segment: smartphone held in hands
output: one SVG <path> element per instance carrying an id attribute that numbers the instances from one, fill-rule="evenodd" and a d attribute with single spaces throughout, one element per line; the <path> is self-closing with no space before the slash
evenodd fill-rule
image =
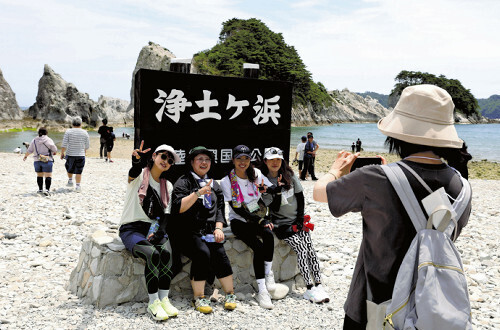
<path id="1" fill-rule="evenodd" d="M 351 168 L 351 172 L 358 168 L 368 165 L 381 165 L 382 163 L 382 159 L 378 157 L 358 157 L 354 162 Z"/>

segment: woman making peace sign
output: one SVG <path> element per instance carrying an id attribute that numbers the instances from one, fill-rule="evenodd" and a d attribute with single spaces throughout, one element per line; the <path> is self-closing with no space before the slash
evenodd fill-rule
<path id="1" fill-rule="evenodd" d="M 170 215 L 172 184 L 163 177 L 174 163 L 180 161 L 179 157 L 171 146 L 163 144 L 157 148 L 145 165 L 143 155 L 151 149 L 143 150 L 144 141 L 142 141 L 139 149 L 135 149 L 132 154 L 132 167 L 129 171 L 128 185 L 120 225 L 119 235 L 127 249 L 136 257 L 140 257 L 146 261 L 145 270 L 145 277 L 149 298 L 148 311 L 154 320 L 166 320 L 170 316 L 176 316 L 179 312 L 169 301 L 168 296 L 171 280 L 173 275 L 171 270 L 172 262 L 172 252 L 169 240 L 165 233 L 165 227 Z"/>

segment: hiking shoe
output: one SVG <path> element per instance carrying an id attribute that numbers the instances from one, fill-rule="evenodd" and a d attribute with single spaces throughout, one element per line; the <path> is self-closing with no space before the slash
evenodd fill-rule
<path id="1" fill-rule="evenodd" d="M 328 293 L 324 290 L 324 287 L 320 284 L 316 286 L 315 289 L 316 294 L 324 301 L 322 302 L 328 303 L 330 300 Z"/>
<path id="2" fill-rule="evenodd" d="M 178 315 L 178 309 L 171 304 L 168 297 L 164 297 L 161 301 L 161 305 L 164 310 L 169 317 L 173 317 Z"/>
<path id="3" fill-rule="evenodd" d="M 81 187 L 82 186 L 78 185 L 75 187 L 75 191 L 77 192 L 81 192 Z"/>
<path id="4" fill-rule="evenodd" d="M 193 307 L 198 311 L 205 314 L 208 314 L 212 312 L 212 308 L 210 305 L 210 300 L 205 298 L 205 296 L 200 296 L 202 297 L 196 297 L 192 302 Z"/>
<path id="5" fill-rule="evenodd" d="M 304 299 L 308 300 L 312 303 L 317 303 L 319 304 L 323 302 L 323 298 L 317 293 L 316 288 L 317 287 L 313 287 L 310 289 L 306 290 L 306 291 L 303 296 L 304 298 Z"/>
<path id="6" fill-rule="evenodd" d="M 167 320 L 168 316 L 164 309 L 162 307 L 161 301 L 157 298 L 153 303 L 148 305 L 148 309 L 147 310 L 154 320 L 160 321 Z"/>
<path id="7" fill-rule="evenodd" d="M 266 291 L 261 291 L 257 294 L 256 299 L 261 307 L 267 309 L 273 309 L 274 307 L 273 303 L 272 305 L 270 294 Z"/>
<path id="8" fill-rule="evenodd" d="M 272 291 L 276 290 L 276 284 L 274 279 L 274 275 L 273 271 L 270 271 L 269 274 L 265 275 L 265 281 L 266 287 L 268 291 Z"/>
<path id="9" fill-rule="evenodd" d="M 229 310 L 234 310 L 237 306 L 236 295 L 235 297 L 234 293 L 229 293 L 231 294 L 226 294 L 224 302 L 224 309 Z"/>
<path id="10" fill-rule="evenodd" d="M 65 186 L 72 187 L 73 187 L 73 181 L 72 180 L 68 180 L 67 185 Z"/>

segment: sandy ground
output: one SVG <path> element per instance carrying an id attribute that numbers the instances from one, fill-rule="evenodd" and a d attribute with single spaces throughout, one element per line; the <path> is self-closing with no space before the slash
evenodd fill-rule
<path id="1" fill-rule="evenodd" d="M 473 161 L 469 163 L 469 174 L 471 179 L 487 179 L 500 180 L 500 163 L 497 163 L 485 161 Z M 324 149 L 319 148 L 316 160 L 316 171 L 319 174 L 327 172 L 340 150 Z M 112 152 L 112 158 L 129 158 L 133 149 L 133 139 L 128 140 L 120 137 L 116 139 L 114 148 Z M 91 147 L 87 154 L 91 157 L 99 157 L 99 138 L 93 138 L 91 141 Z M 382 153 L 380 154 L 390 162 L 394 162 L 398 160 L 397 156 L 386 153 Z M 369 157 L 377 155 L 373 152 L 362 152 L 361 157 Z M 295 148 L 290 148 L 290 159 L 293 159 L 295 152 Z M 297 166 L 291 166 L 297 171 Z"/>

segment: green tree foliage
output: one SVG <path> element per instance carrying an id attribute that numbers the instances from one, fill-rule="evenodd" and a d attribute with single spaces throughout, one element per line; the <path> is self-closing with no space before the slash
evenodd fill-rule
<path id="1" fill-rule="evenodd" d="M 423 84 L 432 84 L 440 87 L 446 90 L 451 96 L 455 105 L 455 110 L 467 116 L 480 117 L 480 114 L 478 110 L 479 106 L 477 101 L 470 91 L 463 86 L 459 80 L 455 79 L 449 79 L 442 75 L 436 76 L 431 73 L 407 71 L 403 70 L 395 78 L 396 82 L 397 82 L 389 97 L 389 106 L 394 107 L 404 88 L 414 85 Z"/>
<path id="2" fill-rule="evenodd" d="M 286 44 L 281 33 L 274 33 L 260 20 L 253 18 L 246 20 L 233 18 L 223 23 L 222 29 L 219 36 L 219 42 L 212 48 L 195 54 L 194 61 L 200 73 L 204 74 L 239 77 L 243 77 L 243 63 L 256 63 L 260 65 L 259 78 L 262 79 L 288 81 L 294 84 L 293 98 L 294 104 L 305 104 L 309 102 L 315 105 L 330 105 L 332 100 L 322 83 L 314 83 L 311 78 L 311 74 L 306 68 L 294 47 Z"/>
<path id="3" fill-rule="evenodd" d="M 481 114 L 485 117 L 493 119 L 499 119 L 500 117 L 500 95 L 493 95 L 486 99 L 478 99 L 478 103 L 480 108 Z"/>

